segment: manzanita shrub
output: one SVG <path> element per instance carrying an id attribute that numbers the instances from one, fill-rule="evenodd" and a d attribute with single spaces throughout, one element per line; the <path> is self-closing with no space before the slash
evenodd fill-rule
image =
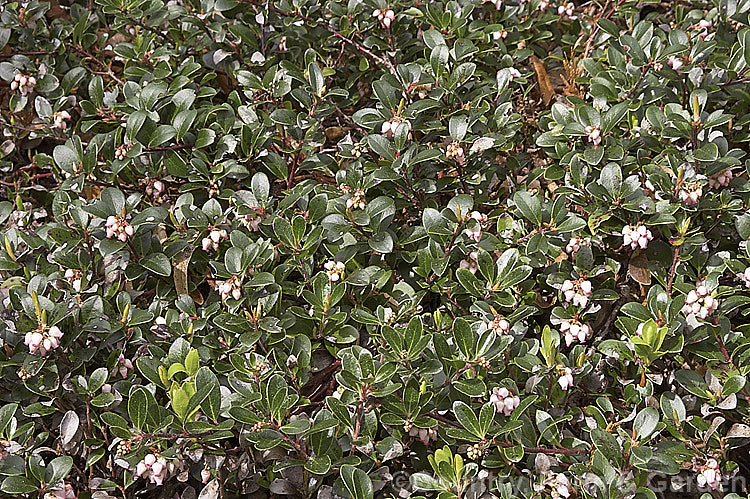
<path id="1" fill-rule="evenodd" d="M 366 499 L 385 497 L 657 498 L 668 492 L 690 497 L 739 496 L 749 476 L 750 396 L 745 382 L 750 366 L 750 196 L 748 144 L 750 140 L 750 0 L 673 2 L 508 0 L 482 1 L 289 0 L 32 0 L 0 4 L 1 247 L 0 254 L 0 492 L 10 497 L 59 498 L 159 497 L 213 498 L 277 496 Z"/>

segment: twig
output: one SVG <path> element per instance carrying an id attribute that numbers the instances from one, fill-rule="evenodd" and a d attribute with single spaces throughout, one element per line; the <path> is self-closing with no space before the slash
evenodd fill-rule
<path id="1" fill-rule="evenodd" d="M 674 279 L 675 278 L 676 268 L 679 256 L 680 247 L 676 246 L 674 249 L 673 260 L 670 270 L 667 286 L 667 295 L 671 298 L 671 292 Z"/>
<path id="2" fill-rule="evenodd" d="M 114 80 L 120 85 L 124 85 L 124 82 L 118 78 L 109 66 L 82 48 L 81 46 L 69 43 L 67 45 L 74 51 L 84 58 L 89 58 L 98 65 L 105 70 L 106 74 Z"/>
<path id="3" fill-rule="evenodd" d="M 715 336 L 721 352 L 724 357 L 726 362 L 734 367 L 733 361 L 731 356 L 729 355 L 724 343 L 721 337 L 721 332 L 716 332 Z M 743 394 L 747 402 L 750 403 L 750 394 L 747 389 L 748 388 L 743 387 Z"/>
<path id="4" fill-rule="evenodd" d="M 39 50 L 41 51 L 30 51 L 11 53 L 4 54 L 0 54 L 0 58 L 9 58 L 17 56 L 26 56 L 49 55 L 57 54 L 57 50 L 51 51 L 45 51 Z"/>
<path id="5" fill-rule="evenodd" d="M 572 449 L 564 448 L 558 449 L 552 448 L 530 447 L 523 447 L 525 453 L 540 454 L 546 454 L 553 455 L 557 454 L 578 455 L 588 454 L 591 451 L 584 449 Z M 515 444 L 504 442 L 495 442 L 496 446 L 508 448 L 517 446 Z"/>
<path id="6" fill-rule="evenodd" d="M 167 151 L 184 149 L 190 147 L 190 146 L 183 144 L 177 144 L 169 146 L 158 146 L 144 149 L 144 152 L 148 153 L 157 152 L 163 152 Z"/>
<path id="7" fill-rule="evenodd" d="M 350 45 L 371 58 L 378 63 L 386 67 L 392 74 L 396 74 L 394 65 L 389 61 L 379 56 L 368 49 L 361 44 L 341 34 L 340 32 L 324 22 L 305 16 L 298 12 L 288 12 L 269 4 L 257 4 L 251 1 L 244 0 L 248 3 L 260 8 L 267 8 L 281 15 L 288 17 L 296 17 L 301 19 L 310 24 L 322 27 L 344 42 Z"/>

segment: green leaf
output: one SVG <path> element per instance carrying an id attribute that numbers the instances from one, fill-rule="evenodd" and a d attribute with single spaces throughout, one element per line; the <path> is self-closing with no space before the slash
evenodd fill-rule
<path id="1" fill-rule="evenodd" d="M 513 196 L 513 201 L 521 215 L 532 223 L 537 227 L 541 225 L 542 219 L 541 203 L 538 197 L 526 191 L 519 191 Z"/>
<path id="2" fill-rule="evenodd" d="M 168 277 L 171 275 L 172 266 L 168 257 L 162 253 L 152 253 L 142 260 L 141 263 L 146 269 L 157 275 Z"/>
<path id="3" fill-rule="evenodd" d="M 147 398 L 143 388 L 135 388 L 131 394 L 128 403 L 128 414 L 134 427 L 139 430 L 141 430 L 145 423 L 147 415 Z"/>
<path id="4" fill-rule="evenodd" d="M 195 148 L 200 149 L 208 146 L 214 143 L 216 134 L 213 130 L 206 128 L 199 130 L 197 135 L 195 144 Z"/>
<path id="5" fill-rule="evenodd" d="M 456 345 L 466 359 L 472 359 L 474 355 L 474 334 L 472 329 L 468 322 L 460 317 L 454 321 L 453 328 L 453 337 Z"/>
<path id="6" fill-rule="evenodd" d="M 392 143 L 385 137 L 379 134 L 367 135 L 367 145 L 376 153 L 388 161 L 394 161 L 396 151 Z"/>
<path id="7" fill-rule="evenodd" d="M 196 374 L 196 386 L 210 386 L 209 392 L 205 399 L 201 402 L 200 407 L 204 414 L 215 422 L 218 421 L 221 404 L 221 394 L 220 385 L 217 377 L 211 370 L 206 367 L 201 367 Z"/>
<path id="8" fill-rule="evenodd" d="M 636 433 L 636 437 L 639 441 L 649 437 L 655 429 L 659 421 L 659 413 L 654 407 L 646 407 L 638 413 L 633 423 L 633 427 Z"/>
<path id="9" fill-rule="evenodd" d="M 392 237 L 389 232 L 382 232 L 375 235 L 368 239 L 368 244 L 372 250 L 382 254 L 387 254 L 392 252 L 394 248 L 394 242 Z"/>
<path id="10" fill-rule="evenodd" d="M 46 467 L 46 483 L 55 483 L 68 475 L 73 465 L 73 459 L 69 456 L 61 456 L 53 459 Z"/>
<path id="11" fill-rule="evenodd" d="M 91 375 L 88 382 L 88 389 L 89 393 L 94 393 L 98 391 L 106 382 L 109 376 L 109 371 L 106 367 L 102 367 L 95 370 Z"/>
<path id="12" fill-rule="evenodd" d="M 341 478 L 352 499 L 373 499 L 373 486 L 369 476 L 363 471 L 348 464 L 341 466 L 340 470 Z"/>
<path id="13" fill-rule="evenodd" d="M 308 69 L 309 79 L 313 93 L 318 97 L 322 96 L 323 91 L 324 87 L 324 78 L 322 73 L 318 65 L 314 62 L 309 62 Z"/>
<path id="14" fill-rule="evenodd" d="M 614 105 L 604 114 L 602 121 L 602 135 L 606 134 L 613 130 L 625 116 L 629 109 L 630 103 L 628 100 Z"/>
<path id="15" fill-rule="evenodd" d="M 2 434 L 8 426 L 18 408 L 18 404 L 13 403 L 4 405 L 0 410 L 0 434 Z"/>
<path id="16" fill-rule="evenodd" d="M 200 357 L 197 349 L 191 349 L 187 355 L 184 361 L 184 365 L 186 373 L 190 376 L 194 375 L 198 370 L 200 363 Z"/>
<path id="17" fill-rule="evenodd" d="M 443 485 L 437 480 L 429 475 L 425 473 L 415 473 L 409 477 L 410 482 L 413 487 L 418 490 L 427 491 L 443 491 L 444 489 Z"/>
<path id="18" fill-rule="evenodd" d="M 660 405 L 662 412 L 667 419 L 677 422 L 683 422 L 686 418 L 686 408 L 681 398 L 673 392 L 666 392 L 661 395 L 660 401 Z"/>
<path id="19" fill-rule="evenodd" d="M 34 483 L 27 478 L 22 476 L 7 476 L 0 487 L 2 492 L 16 496 L 20 494 L 29 494 L 37 491 L 39 485 Z"/>
<path id="20" fill-rule="evenodd" d="M 472 409 L 465 403 L 461 401 L 455 401 L 453 404 L 453 413 L 460 424 L 468 431 L 479 438 L 484 438 L 486 432 L 483 432 L 478 419 Z"/>
<path id="21" fill-rule="evenodd" d="M 308 472 L 319 475 L 323 475 L 327 474 L 331 467 L 331 460 L 330 456 L 325 455 L 323 456 L 317 456 L 306 461 L 304 467 Z"/>
<path id="22" fill-rule="evenodd" d="M 149 147 L 156 147 L 161 145 L 175 137 L 178 131 L 173 127 L 169 125 L 162 125 L 158 126 L 156 130 L 150 138 L 148 143 Z"/>

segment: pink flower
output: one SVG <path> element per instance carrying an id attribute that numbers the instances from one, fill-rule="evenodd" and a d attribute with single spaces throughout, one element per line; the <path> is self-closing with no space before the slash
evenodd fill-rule
<path id="1" fill-rule="evenodd" d="M 700 488 L 709 487 L 713 490 L 716 490 L 722 479 L 722 477 L 717 460 L 712 458 L 707 460 L 706 464 L 702 466 L 694 467 L 699 473 L 696 479 Z"/>
<path id="2" fill-rule="evenodd" d="M 567 391 L 571 387 L 572 387 L 574 382 L 571 369 L 567 367 L 562 367 L 558 366 L 558 372 L 560 376 L 558 380 L 558 383 L 562 389 Z"/>
<path id="3" fill-rule="evenodd" d="M 342 277 L 344 273 L 346 268 L 344 263 L 340 261 L 336 261 L 330 260 L 323 265 L 328 275 L 331 282 L 336 282 Z"/>
<path id="4" fill-rule="evenodd" d="M 511 415 L 511 414 L 520 403 L 520 398 L 516 395 L 512 395 L 506 387 L 494 387 L 489 400 L 495 407 L 497 413 L 503 413 L 506 417 Z"/>
<path id="5" fill-rule="evenodd" d="M 393 10 L 389 9 L 382 11 L 379 9 L 373 10 L 372 17 L 377 18 L 383 28 L 387 29 L 390 28 L 391 24 L 395 19 L 395 14 Z"/>
<path id="6" fill-rule="evenodd" d="M 673 56 L 669 56 L 667 60 L 667 64 L 675 71 L 681 68 L 684 64 L 681 58 L 671 55 Z"/>
<path id="7" fill-rule="evenodd" d="M 594 146 L 598 146 L 602 140 L 601 133 L 601 129 L 597 126 L 589 125 L 584 128 L 584 130 L 587 135 L 589 143 L 590 141 Z"/>
<path id="8" fill-rule="evenodd" d="M 591 332 L 590 328 L 587 324 L 583 324 L 574 318 L 569 320 L 563 320 L 560 326 L 560 331 L 564 334 L 566 343 L 568 347 L 576 340 L 582 343 L 586 341 Z"/>
<path id="9" fill-rule="evenodd" d="M 478 254 L 476 251 L 472 251 L 467 255 L 465 259 L 460 262 L 459 267 L 463 268 L 468 270 L 474 274 L 477 272 L 478 268 L 476 258 L 477 260 Z"/>
<path id="10" fill-rule="evenodd" d="M 587 306 L 589 297 L 592 292 L 592 286 L 590 281 L 586 280 L 579 280 L 574 282 L 569 280 L 565 280 L 561 288 L 566 302 L 571 303 L 575 306 L 584 308 Z"/>
<path id="11" fill-rule="evenodd" d="M 37 82 L 35 77 L 26 75 L 22 73 L 17 73 L 14 78 L 10 85 L 11 91 L 19 90 L 22 96 L 26 96 L 33 91 L 35 86 Z"/>
<path id="12" fill-rule="evenodd" d="M 227 300 L 230 296 L 237 300 L 241 299 L 241 286 L 240 279 L 236 276 L 232 276 L 229 280 L 225 281 L 217 281 L 217 288 L 222 300 Z"/>
<path id="13" fill-rule="evenodd" d="M 122 378 L 127 378 L 130 371 L 134 369 L 134 367 L 131 360 L 126 358 L 121 352 L 117 364 L 112 370 L 112 376 L 117 375 L 118 371 Z"/>
<path id="14" fill-rule="evenodd" d="M 682 313 L 686 315 L 694 315 L 704 320 L 719 308 L 719 300 L 715 297 L 715 293 L 710 292 L 702 282 L 698 282 L 695 290 L 692 290 L 687 294 L 685 304 L 682 309 Z"/>
<path id="15" fill-rule="evenodd" d="M 629 246 L 634 250 L 637 248 L 646 249 L 650 241 L 653 240 L 653 236 L 651 232 L 645 225 L 640 223 L 633 225 L 627 225 L 622 228 L 623 242 L 624 246 Z"/>
<path id="16" fill-rule="evenodd" d="M 128 237 L 132 237 L 134 233 L 134 227 L 121 217 L 109 216 L 105 223 L 106 237 L 111 239 L 116 238 L 122 242 L 126 241 Z"/>
<path id="17" fill-rule="evenodd" d="M 53 326 L 47 330 L 45 330 L 41 327 L 37 330 L 26 333 L 25 337 L 24 344 L 28 346 L 31 354 L 35 354 L 38 350 L 42 356 L 46 356 L 51 351 L 59 347 L 60 345 L 60 341 L 63 335 L 62 331 L 57 326 Z"/>
<path id="18" fill-rule="evenodd" d="M 437 440 L 437 431 L 432 428 L 419 428 L 412 426 L 409 431 L 409 435 L 414 437 L 415 436 L 419 438 L 423 445 L 428 446 L 431 440 Z"/>
<path id="19" fill-rule="evenodd" d="M 733 172 L 729 169 L 725 169 L 718 172 L 711 176 L 708 181 L 709 187 L 716 189 L 728 186 L 730 182 L 733 178 Z"/>
<path id="20" fill-rule="evenodd" d="M 510 327 L 509 323 L 501 314 L 496 314 L 493 320 L 490 324 L 490 328 L 497 334 L 508 334 Z"/>

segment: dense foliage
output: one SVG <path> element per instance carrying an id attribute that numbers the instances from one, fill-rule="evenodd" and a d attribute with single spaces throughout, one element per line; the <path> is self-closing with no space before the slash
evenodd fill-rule
<path id="1" fill-rule="evenodd" d="M 689 495 L 739 493 L 749 474 L 750 396 L 745 386 L 750 364 L 750 189 L 747 144 L 750 139 L 750 0 L 679 3 L 506 1 L 252 0 L 32 0 L 0 4 L 0 215 L 2 246 L 0 253 L 0 492 L 10 497 L 228 497 L 271 494 L 311 498 L 395 496 L 566 498 L 662 497 L 666 488 Z"/>

